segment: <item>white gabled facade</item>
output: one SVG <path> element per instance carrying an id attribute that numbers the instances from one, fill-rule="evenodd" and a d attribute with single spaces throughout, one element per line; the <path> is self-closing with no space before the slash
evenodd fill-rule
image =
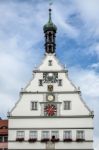
<path id="1" fill-rule="evenodd" d="M 37 69 L 33 71 L 33 78 L 25 88 L 20 92 L 20 96 L 19 100 L 11 111 L 9 115 L 9 135 L 8 150 L 37 150 L 52 149 L 63 150 L 61 149 L 68 150 L 93 150 L 93 114 L 82 99 L 80 90 L 74 86 L 68 77 L 68 72 L 59 62 L 55 54 L 52 50 L 47 47 L 45 57 L 40 65 Z M 56 31 L 51 21 L 50 26 L 48 23 L 44 30 L 48 36 L 49 30 L 52 34 L 53 38 Z"/>

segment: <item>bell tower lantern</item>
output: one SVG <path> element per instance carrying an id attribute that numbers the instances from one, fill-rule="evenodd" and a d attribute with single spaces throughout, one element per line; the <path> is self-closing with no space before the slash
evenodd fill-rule
<path id="1" fill-rule="evenodd" d="M 53 10 L 49 9 L 49 20 L 47 24 L 45 24 L 43 28 L 45 36 L 45 53 L 55 53 L 56 44 L 55 43 L 55 39 L 56 35 L 55 37 L 57 29 L 56 25 L 52 22 L 51 15 L 51 11 Z"/>

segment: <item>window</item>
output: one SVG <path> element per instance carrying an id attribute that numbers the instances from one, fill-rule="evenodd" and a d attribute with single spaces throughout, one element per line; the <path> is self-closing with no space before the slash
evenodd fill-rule
<path id="1" fill-rule="evenodd" d="M 3 142 L 3 138 L 4 137 L 0 136 L 0 142 Z"/>
<path id="2" fill-rule="evenodd" d="M 5 126 L 2 126 L 1 129 L 7 129 L 9 127 Z"/>
<path id="3" fill-rule="evenodd" d="M 42 139 L 45 139 L 49 138 L 49 131 L 42 131 Z"/>
<path id="4" fill-rule="evenodd" d="M 59 132 L 57 131 L 52 131 L 52 132 L 51 136 L 56 138 L 57 140 L 59 137 Z"/>
<path id="5" fill-rule="evenodd" d="M 48 62 L 48 66 L 52 66 L 52 60 L 49 60 Z"/>
<path id="6" fill-rule="evenodd" d="M 4 136 L 4 142 L 7 142 L 8 141 L 8 137 L 6 136 Z"/>
<path id="7" fill-rule="evenodd" d="M 17 138 L 24 138 L 24 131 L 17 131 Z"/>
<path id="8" fill-rule="evenodd" d="M 33 137 L 33 139 L 37 138 L 37 131 L 30 131 L 30 138 L 32 139 Z"/>
<path id="9" fill-rule="evenodd" d="M 37 110 L 37 102 L 31 102 L 31 110 Z"/>
<path id="10" fill-rule="evenodd" d="M 85 139 L 84 135 L 84 131 L 79 131 L 81 130 L 77 131 L 77 139 Z"/>
<path id="11" fill-rule="evenodd" d="M 39 82 L 39 86 L 43 86 L 43 80 L 40 79 Z"/>
<path id="12" fill-rule="evenodd" d="M 64 139 L 71 139 L 72 138 L 71 135 L 71 131 L 64 131 Z"/>
<path id="13" fill-rule="evenodd" d="M 0 142 L 7 142 L 8 141 L 8 137 L 6 136 L 0 136 Z"/>
<path id="14" fill-rule="evenodd" d="M 71 101 L 64 101 L 64 110 L 70 110 L 71 108 Z"/>
<path id="15" fill-rule="evenodd" d="M 62 86 L 62 79 L 59 79 L 58 82 L 58 86 Z"/>

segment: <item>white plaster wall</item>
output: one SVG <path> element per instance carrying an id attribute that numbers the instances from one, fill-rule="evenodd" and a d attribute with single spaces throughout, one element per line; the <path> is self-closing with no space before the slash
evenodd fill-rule
<path id="1" fill-rule="evenodd" d="M 41 64 L 38 68 L 38 70 L 43 71 L 51 71 L 49 70 L 56 71 L 60 71 L 64 69 L 64 68 L 60 63 L 58 59 L 57 60 L 56 56 L 53 55 L 55 54 L 46 54 L 46 55 L 43 60 Z M 54 65 L 50 66 L 49 67 L 48 63 L 49 60 L 52 60 L 52 64 Z"/>
<path id="2" fill-rule="evenodd" d="M 24 93 L 23 94 L 20 98 L 19 102 L 17 104 L 11 112 L 11 115 L 14 116 L 40 116 L 41 114 L 41 106 L 42 105 L 38 104 L 38 110 L 36 111 L 31 111 L 31 105 L 30 107 L 31 101 L 36 101 L 41 102 L 45 101 L 46 93 L 45 95 L 42 93 L 43 94 L 39 94 L 39 92 L 49 92 L 47 91 L 47 87 L 48 83 L 44 83 L 43 86 L 39 86 L 38 81 L 39 83 L 39 79 L 43 79 L 43 73 L 35 73 L 33 80 L 27 85 L 25 89 L 23 89 L 24 91 L 29 92 L 38 92 L 38 94 Z M 72 109 L 68 111 L 64 111 L 63 108 L 63 104 L 61 105 L 60 110 L 60 115 L 89 115 L 90 112 L 81 100 L 81 99 L 78 93 L 64 94 L 60 94 L 57 92 L 73 92 L 77 91 L 76 87 L 74 86 L 68 78 L 66 74 L 67 73 L 58 73 L 59 80 L 60 79 L 62 79 L 62 86 L 58 86 L 58 83 L 54 83 L 52 84 L 54 88 L 54 92 L 56 92 L 57 97 L 56 101 L 62 102 L 66 100 L 70 100 L 72 104 Z M 40 65 L 39 69 L 41 69 L 41 70 L 45 68 L 46 72 L 49 67 L 53 70 L 52 68 L 54 67 L 54 72 L 55 70 L 56 72 L 58 67 L 60 71 L 60 68 L 63 69 L 61 65 L 59 64 L 57 59 L 56 59 L 54 55 L 47 55 L 43 61 L 44 62 Z M 53 60 L 53 66 L 48 66 L 48 60 L 52 60 L 51 59 Z M 55 69 L 56 67 L 56 70 Z"/>
<path id="3" fill-rule="evenodd" d="M 77 150 L 82 149 L 89 149 L 89 150 L 93 148 L 92 143 L 91 141 L 91 143 L 87 142 L 82 143 L 84 142 L 80 143 L 74 142 L 68 143 L 64 143 L 63 142 L 55 144 L 55 148 L 58 149 L 79 149 Z"/>
<path id="4" fill-rule="evenodd" d="M 35 73 L 33 78 L 27 86 L 26 85 L 25 91 L 31 92 L 29 91 L 34 92 L 38 91 L 41 92 L 47 92 L 47 85 L 52 84 L 50 85 L 54 85 L 54 87 L 53 91 L 59 92 L 62 91 L 76 91 L 77 90 L 69 80 L 66 74 L 67 73 L 58 73 L 58 79 L 62 79 L 62 86 L 58 86 L 58 83 L 43 83 L 43 86 L 39 86 L 39 79 L 43 79 L 43 73 Z"/>
<path id="5" fill-rule="evenodd" d="M 13 116 L 41 116 L 42 106 L 40 102 L 42 102 L 46 101 L 46 94 L 23 94 L 20 99 L 18 103 L 16 105 L 11 114 Z M 86 106 L 81 99 L 80 95 L 76 93 L 74 94 L 57 94 L 59 93 L 55 94 L 55 99 L 56 97 L 55 101 L 60 102 L 61 102 L 60 107 L 60 114 L 58 115 L 62 116 L 66 116 L 71 115 L 69 116 L 80 115 L 90 115 L 90 112 Z M 68 100 L 71 101 L 71 110 L 64 110 L 64 104 L 63 102 L 67 100 L 68 102 Z M 37 101 L 38 103 L 38 110 L 31 110 L 31 102 L 33 101 Z"/>
<path id="6" fill-rule="evenodd" d="M 30 118 L 27 119 L 23 118 L 25 119 L 20 118 L 22 119 L 10 119 L 9 122 L 9 128 L 50 128 L 48 127 L 53 128 L 85 128 L 87 127 L 92 128 L 93 126 L 93 119 L 91 118 L 32 118 L 28 119 Z"/>
<path id="7" fill-rule="evenodd" d="M 8 148 L 11 149 L 46 149 L 46 144 L 44 143 L 39 142 L 33 143 L 23 142 L 21 143 L 17 142 L 11 143 L 13 142 L 9 142 Z M 68 143 L 58 142 L 60 143 L 56 143 L 55 146 L 56 149 L 79 149 L 77 150 L 82 149 L 89 149 L 89 150 L 93 148 L 92 143 L 90 142 L 84 142 L 80 143 L 74 142 Z"/>
<path id="8" fill-rule="evenodd" d="M 69 110 L 64 110 L 63 106 L 64 108 L 64 105 L 61 105 L 61 107 L 60 111 L 62 116 L 67 116 L 71 115 L 69 116 L 82 115 L 89 115 L 90 113 L 90 111 L 85 104 L 81 99 L 80 95 L 76 93 L 77 94 L 58 94 L 58 101 L 62 102 L 63 103 L 65 101 L 71 101 L 71 109 Z"/>
<path id="9" fill-rule="evenodd" d="M 17 149 L 15 150 L 21 149 L 25 149 L 23 150 L 28 149 L 45 149 L 45 145 L 46 147 L 45 143 L 36 142 L 36 143 L 23 142 L 19 143 L 21 142 L 9 142 L 8 147 L 9 150 L 12 149 Z"/>

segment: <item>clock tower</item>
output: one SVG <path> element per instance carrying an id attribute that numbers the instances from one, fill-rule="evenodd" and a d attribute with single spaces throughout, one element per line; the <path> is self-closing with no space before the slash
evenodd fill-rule
<path id="1" fill-rule="evenodd" d="M 49 19 L 47 24 L 45 24 L 43 28 L 45 37 L 45 53 L 44 58 L 41 63 L 36 70 L 33 70 L 33 75 L 32 79 L 25 88 L 20 91 L 20 95 L 19 99 L 8 115 L 9 123 L 9 129 L 8 150 L 43 150 L 47 149 L 66 150 L 93 150 L 93 113 L 85 103 L 81 95 L 81 91 L 71 81 L 68 76 L 68 71 L 59 61 L 56 56 L 55 50 L 56 46 L 55 39 L 57 29 L 56 25 L 52 22 L 51 15 L 51 9 L 49 9 Z"/>

